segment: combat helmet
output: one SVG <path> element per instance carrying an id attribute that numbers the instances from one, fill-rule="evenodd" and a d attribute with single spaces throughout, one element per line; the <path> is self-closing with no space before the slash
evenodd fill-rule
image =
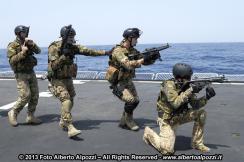
<path id="1" fill-rule="evenodd" d="M 138 39 L 142 33 L 142 31 L 137 28 L 130 28 L 126 29 L 123 33 L 123 36 L 125 39 L 137 37 Z"/>
<path id="2" fill-rule="evenodd" d="M 68 31 L 69 33 L 68 32 L 69 36 L 75 36 L 76 35 L 76 31 L 73 29 L 71 25 L 67 26 L 65 26 L 61 28 L 60 33 L 60 37 L 64 37 L 67 33 Z"/>
<path id="3" fill-rule="evenodd" d="M 27 35 L 29 31 L 29 27 L 23 25 L 19 25 L 17 26 L 16 26 L 14 31 L 15 33 L 15 35 L 19 35 L 21 31 L 22 32 L 27 33 Z"/>
<path id="4" fill-rule="evenodd" d="M 190 65 L 183 63 L 178 63 L 174 65 L 173 68 L 173 74 L 175 78 L 181 78 L 190 79 L 193 73 L 192 67 Z"/>

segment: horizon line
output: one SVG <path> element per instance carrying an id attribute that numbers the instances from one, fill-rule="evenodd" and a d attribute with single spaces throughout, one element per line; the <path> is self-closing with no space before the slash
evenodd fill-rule
<path id="1" fill-rule="evenodd" d="M 236 43 L 236 44 L 240 43 L 244 43 L 244 41 L 234 41 L 228 42 L 222 41 L 224 42 L 173 42 L 169 43 L 170 42 L 160 43 L 141 43 L 137 44 L 137 46 L 140 45 L 160 45 L 168 43 L 170 44 L 228 44 L 226 43 L 232 44 Z M 115 43 L 117 44 L 92 44 L 94 45 L 89 44 L 85 45 L 87 44 L 82 44 L 80 45 L 89 46 L 112 46 L 120 43 Z M 48 48 L 48 46 L 44 47 L 42 46 L 39 48 Z M 6 46 L 5 48 L 1 47 L 0 48 L 1 49 L 6 49 Z"/>

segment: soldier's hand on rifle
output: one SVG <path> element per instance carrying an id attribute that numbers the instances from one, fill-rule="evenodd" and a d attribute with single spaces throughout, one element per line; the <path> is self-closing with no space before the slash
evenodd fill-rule
<path id="1" fill-rule="evenodd" d="M 25 38 L 25 45 L 29 47 L 32 47 L 34 44 L 33 40 L 29 39 L 30 38 Z"/>
<path id="2" fill-rule="evenodd" d="M 195 93 L 199 93 L 204 87 L 205 86 L 200 83 L 196 82 L 197 83 L 192 83 L 191 82 L 190 87 L 192 87 L 193 91 L 191 92 Z"/>
<path id="3" fill-rule="evenodd" d="M 215 91 L 213 87 L 207 87 L 206 90 L 206 99 L 208 100 L 216 95 Z"/>
<path id="4" fill-rule="evenodd" d="M 140 59 L 138 60 L 140 64 L 142 64 L 146 61 L 144 59 Z"/>
<path id="5" fill-rule="evenodd" d="M 152 59 L 151 55 L 143 55 L 144 63 L 149 63 Z"/>
<path id="6" fill-rule="evenodd" d="M 159 51 L 155 51 L 157 52 L 153 52 L 152 55 L 152 60 L 158 60 L 156 59 L 160 58 L 160 54 Z"/>
<path id="7" fill-rule="evenodd" d="M 26 55 L 27 55 L 28 48 L 25 44 L 25 42 L 21 47 L 21 51 Z"/>

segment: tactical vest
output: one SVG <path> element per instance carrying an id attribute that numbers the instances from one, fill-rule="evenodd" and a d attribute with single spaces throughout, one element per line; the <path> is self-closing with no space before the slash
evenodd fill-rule
<path id="1" fill-rule="evenodd" d="M 14 64 L 12 64 L 9 62 L 11 67 L 15 74 L 16 73 L 29 73 L 33 72 L 33 67 L 37 65 L 37 60 L 34 56 L 33 57 L 34 53 L 32 50 L 28 50 L 27 53 L 28 53 L 26 57 L 22 60 Z M 17 43 L 15 47 L 14 45 L 14 49 L 16 50 L 16 56 L 20 51 L 21 53 L 21 46 L 18 42 L 18 45 Z"/>
<path id="2" fill-rule="evenodd" d="M 78 71 L 77 65 L 78 64 L 74 63 L 75 49 L 76 48 L 72 49 L 71 50 L 70 57 L 66 57 L 66 58 L 62 64 L 58 69 L 54 70 L 51 68 L 51 64 L 49 58 L 48 69 L 48 78 L 59 79 L 65 79 L 76 78 L 77 74 L 77 69 Z M 53 42 L 50 46 L 54 44 L 58 42 Z M 63 55 L 59 54 L 59 58 L 60 57 Z"/>
<path id="3" fill-rule="evenodd" d="M 127 80 L 135 77 L 135 69 L 133 69 L 129 70 L 120 65 L 120 61 L 119 63 L 113 56 L 113 53 L 109 58 L 109 67 L 107 71 L 106 76 L 105 78 L 112 84 L 116 84 L 116 82 L 118 82 L 122 80 Z M 137 51 L 133 48 L 130 48 L 132 49 L 128 51 L 128 53 L 124 53 L 125 56 L 128 56 L 129 53 L 131 54 Z M 117 48 L 124 48 L 120 46 L 122 45 L 115 45 L 117 46 L 113 49 L 115 50 Z"/>
<path id="4" fill-rule="evenodd" d="M 165 81 L 163 81 L 161 85 L 161 89 L 157 100 L 157 109 L 159 117 L 166 120 L 170 120 L 174 115 L 177 115 L 188 109 L 188 103 L 186 103 L 181 106 L 177 109 L 175 110 L 168 101 L 166 96 L 164 92 L 164 87 L 167 80 Z M 177 90 L 177 91 L 179 94 L 181 90 L 179 86 L 177 85 L 176 84 Z M 175 81 L 174 79 L 170 79 L 169 81 Z"/>

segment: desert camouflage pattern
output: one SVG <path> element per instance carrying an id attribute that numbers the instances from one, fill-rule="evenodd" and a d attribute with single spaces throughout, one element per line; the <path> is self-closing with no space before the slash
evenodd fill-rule
<path id="1" fill-rule="evenodd" d="M 36 109 L 37 103 L 38 103 L 39 93 L 38 84 L 35 72 L 34 73 L 33 67 L 37 65 L 37 61 L 35 57 L 33 56 L 35 52 L 35 54 L 39 54 L 41 51 L 39 47 L 34 43 L 35 44 L 31 47 L 27 47 L 29 48 L 25 54 L 21 49 L 21 42 L 18 38 L 9 44 L 7 48 L 7 56 L 9 60 L 10 65 L 14 72 L 17 83 L 17 87 L 19 95 L 15 105 L 13 107 L 16 113 L 19 113 L 28 102 L 28 111 L 29 113 L 33 113 Z"/>
<path id="2" fill-rule="evenodd" d="M 73 100 L 76 94 L 75 91 L 73 84 L 73 80 L 71 79 L 53 79 L 51 83 L 54 90 L 54 95 L 60 100 L 62 105 L 61 110 L 61 120 L 62 120 L 67 123 L 72 123 L 72 117 L 71 112 L 73 105 Z"/>
<path id="3" fill-rule="evenodd" d="M 51 44 L 48 49 L 48 58 L 49 62 L 48 67 L 48 72 L 53 74 L 52 78 L 61 79 L 65 79 L 74 77 L 74 75 L 73 74 L 77 72 L 77 67 L 75 63 L 74 62 L 74 56 L 78 54 L 78 55 L 95 56 L 101 56 L 105 55 L 105 51 L 103 50 L 97 50 L 89 49 L 86 47 L 81 45 L 77 45 L 75 44 L 71 46 L 70 45 L 69 52 L 71 53 L 66 55 L 68 56 L 61 55 L 60 52 L 62 41 L 56 41 L 52 43 Z"/>
<path id="4" fill-rule="evenodd" d="M 151 144 L 160 152 L 163 154 L 170 154 L 174 153 L 174 147 L 176 135 L 176 130 L 178 126 L 193 121 L 194 123 L 192 135 L 192 147 L 195 148 L 200 146 L 204 146 L 203 143 L 203 138 L 204 128 L 206 117 L 206 111 L 203 109 L 199 109 L 206 105 L 207 101 L 206 97 L 197 98 L 195 94 L 192 93 L 192 88 L 189 88 L 185 91 L 179 94 L 180 90 L 180 86 L 177 85 L 174 80 L 169 80 L 167 81 L 163 81 L 157 104 L 157 109 L 159 113 L 158 122 L 160 127 L 160 131 L 159 135 L 148 127 L 145 129 L 144 136 L 144 141 Z M 182 111 L 176 111 L 183 107 L 181 106 L 185 106 L 185 109 Z M 191 106 L 191 109 L 187 107 L 188 102 Z"/>
<path id="5" fill-rule="evenodd" d="M 134 76 L 135 78 L 135 68 L 137 68 L 141 67 L 141 63 L 137 60 L 129 60 L 128 55 L 131 54 L 139 54 L 140 52 L 136 50 L 137 49 L 131 47 L 130 49 L 125 48 L 120 45 L 117 45 L 114 49 L 112 53 L 112 58 L 109 63 L 116 67 L 120 70 L 120 73 L 119 80 L 125 80 L 123 81 L 131 80 Z"/>
<path id="6" fill-rule="evenodd" d="M 119 81 L 118 85 L 118 89 L 121 91 L 123 95 L 122 94 L 121 100 L 127 103 L 134 103 L 139 102 L 139 98 L 134 84 L 131 79 L 126 81 L 121 80 L 123 81 Z"/>
<path id="7" fill-rule="evenodd" d="M 25 54 L 22 50 L 21 52 L 21 41 L 17 38 L 15 38 L 17 39 L 10 43 L 9 44 L 7 48 L 7 56 L 9 60 L 10 65 L 12 69 L 15 73 L 29 73 L 33 72 L 33 67 L 37 65 L 37 61 L 35 57 L 34 58 L 34 53 L 38 55 L 41 51 L 41 49 L 34 43 L 35 44 L 31 47 L 27 47 L 29 48 L 27 52 Z"/>
<path id="8" fill-rule="evenodd" d="M 122 45 L 117 45 L 114 49 L 112 53 L 112 60 L 111 58 L 109 64 L 115 67 L 119 70 L 119 74 L 118 79 L 119 81 L 117 87 L 118 85 L 118 88 L 122 93 L 123 94 L 121 98 L 120 99 L 125 102 L 128 103 L 134 103 L 139 102 L 139 98 L 137 94 L 136 89 L 133 82 L 132 81 L 133 77 L 135 77 L 135 68 L 137 68 L 141 67 L 141 63 L 137 60 L 129 60 L 128 57 L 129 54 L 139 54 L 139 51 L 138 51 L 134 48 L 127 49 L 127 48 L 120 46 Z"/>
<path id="9" fill-rule="evenodd" d="M 15 74 L 16 79 L 17 83 L 17 87 L 19 95 L 17 100 L 14 106 L 13 107 L 14 110 L 18 113 L 22 110 L 27 103 L 28 103 L 28 112 L 31 113 L 35 112 L 37 104 L 38 104 L 39 94 L 38 84 L 36 76 L 37 75 L 33 72 L 29 74 L 21 73 L 19 73 Z"/>
<path id="10" fill-rule="evenodd" d="M 73 78 L 73 73 L 77 72 L 77 69 L 74 69 L 75 65 L 74 60 L 74 55 L 79 54 L 77 55 L 96 56 L 101 56 L 105 55 L 105 51 L 103 50 L 97 50 L 89 49 L 85 46 L 73 44 L 69 49 L 71 53 L 66 56 L 60 54 L 60 49 L 62 42 L 63 41 L 56 41 L 52 43 L 51 44 L 48 49 L 48 68 L 50 73 L 50 70 L 53 74 L 51 76 L 50 82 L 52 86 L 53 92 L 54 95 L 59 99 L 62 104 L 61 113 L 61 121 L 67 123 L 72 123 L 72 119 L 71 110 L 73 106 L 73 100 L 76 94 L 75 91 L 72 78 Z"/>

